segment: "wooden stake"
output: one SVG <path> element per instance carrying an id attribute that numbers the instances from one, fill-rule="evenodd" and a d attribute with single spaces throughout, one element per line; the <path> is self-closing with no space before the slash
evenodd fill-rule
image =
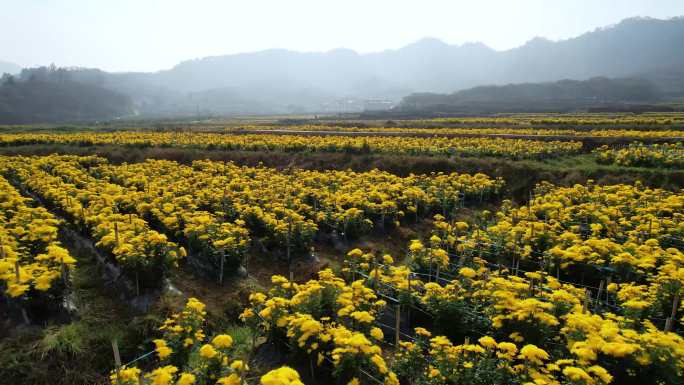
<path id="1" fill-rule="evenodd" d="M 294 294 L 294 289 L 293 284 L 294 276 L 293 271 L 290 270 L 289 273 L 289 286 L 290 298 L 292 298 Z M 353 291 L 352 292 L 353 294 Z"/>
<path id="2" fill-rule="evenodd" d="M 352 282 L 356 281 L 356 269 L 357 269 L 356 265 L 356 261 L 354 260 L 351 261 L 352 269 Z"/>
<path id="3" fill-rule="evenodd" d="M 225 255 L 225 251 L 221 256 L 220 270 L 219 275 L 219 282 L 220 286 L 223 286 L 224 271 Z"/>
<path id="4" fill-rule="evenodd" d="M 594 307 L 597 308 L 598 308 L 599 303 L 602 292 L 604 288 L 604 280 L 601 280 L 600 283 L 598 290 L 596 299 Z"/>
<path id="5" fill-rule="evenodd" d="M 399 304 L 395 305 L 395 346 L 399 347 L 400 339 L 400 320 L 401 322 L 400 315 L 401 306 L 402 305 Z"/>
<path id="6" fill-rule="evenodd" d="M 314 378 L 315 380 L 315 374 L 314 370 L 313 357 L 311 357 L 309 358 L 310 370 L 310 374 L 313 380 Z"/>
<path id="7" fill-rule="evenodd" d="M 21 313 L 24 321 L 26 325 L 29 325 L 30 323 L 30 319 L 29 319 L 26 311 L 24 307 L 22 305 L 21 309 Z"/>
<path id="8" fill-rule="evenodd" d="M 411 318 L 412 298 L 411 277 L 411 272 L 409 268 L 408 275 L 408 288 L 409 304 L 407 310 L 407 317 L 408 327 L 410 327 L 411 323 Z"/>
<path id="9" fill-rule="evenodd" d="M 113 339 L 111 342 L 114 357 L 116 374 L 116 378 L 117 384 L 121 384 L 120 378 L 121 360 L 117 341 Z"/>
<path id="10" fill-rule="evenodd" d="M 583 313 L 586 313 L 588 310 L 588 306 L 591 296 L 591 291 L 587 290 L 585 290 L 585 295 L 583 303 Z"/>
<path id="11" fill-rule="evenodd" d="M 65 265 L 62 260 L 61 266 L 61 270 L 63 281 L 66 288 L 67 285 L 67 280 L 68 282 L 67 273 L 66 265 Z"/>
<path id="12" fill-rule="evenodd" d="M 649 221 L 649 239 L 652 235 L 652 226 L 653 222 L 652 217 Z"/>
<path id="13" fill-rule="evenodd" d="M 529 287 L 530 297 L 534 297 L 534 279 L 530 279 Z"/>
<path id="14" fill-rule="evenodd" d="M 375 275 L 372 285 L 373 290 L 375 290 L 377 286 L 378 276 L 379 272 L 378 269 L 377 258 L 375 255 L 373 258 L 373 263 L 374 275 Z"/>
<path id="15" fill-rule="evenodd" d="M 290 244 L 291 232 L 292 231 L 291 227 L 291 223 L 292 222 L 288 221 L 288 229 L 286 241 L 286 252 L 288 264 L 288 269 L 291 273 L 291 252 L 290 248 L 291 248 Z"/>
<path id="16" fill-rule="evenodd" d="M 676 318 L 676 314 L 679 306 L 680 298 L 679 294 L 675 294 L 672 305 L 671 314 L 669 318 L 669 324 L 666 323 L 666 327 L 665 331 L 669 333 L 672 329 L 674 322 Z"/>

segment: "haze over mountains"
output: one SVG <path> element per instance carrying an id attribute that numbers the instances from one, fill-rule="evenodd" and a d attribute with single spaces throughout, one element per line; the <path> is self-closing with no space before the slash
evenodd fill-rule
<path id="1" fill-rule="evenodd" d="M 303 53 L 277 49 L 184 61 L 171 69 L 152 73 L 108 73 L 97 70 L 69 70 L 69 80 L 112 90 L 130 97 L 135 113 L 151 116 L 171 115 L 321 112 L 337 112 L 362 109 L 369 105 L 363 101 L 378 100 L 397 103 L 404 97 L 415 92 L 450 93 L 476 86 L 534 82 L 551 82 L 564 79 L 583 80 L 598 77 L 643 79 L 653 85 L 656 99 L 684 97 L 684 17 L 665 20 L 639 18 L 627 19 L 616 25 L 589 32 L 575 38 L 554 42 L 538 37 L 517 48 L 505 51 L 495 51 L 480 43 L 450 45 L 436 39 L 426 38 L 397 50 L 360 54 L 350 50 L 340 49 L 322 53 Z M 21 80 L 29 80 L 33 72 L 24 70 Z M 650 94 L 644 100 L 653 101 L 654 95 Z"/>
<path id="2" fill-rule="evenodd" d="M 0 75 L 4 73 L 14 74 L 18 74 L 21 70 L 21 67 L 13 63 L 0 60 Z"/>

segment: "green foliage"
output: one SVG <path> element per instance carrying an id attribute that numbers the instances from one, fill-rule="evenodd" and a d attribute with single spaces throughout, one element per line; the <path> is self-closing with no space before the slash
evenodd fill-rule
<path id="1" fill-rule="evenodd" d="M 52 354 L 69 354 L 73 355 L 83 353 L 86 343 L 85 339 L 89 337 L 83 333 L 87 331 L 80 322 L 56 327 L 50 327 L 45 329 L 43 338 L 40 342 L 39 349 L 43 355 Z"/>

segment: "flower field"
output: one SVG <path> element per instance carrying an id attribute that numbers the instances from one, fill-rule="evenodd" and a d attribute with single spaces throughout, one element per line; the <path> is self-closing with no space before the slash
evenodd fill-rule
<path id="1" fill-rule="evenodd" d="M 454 222 L 436 214 L 432 234 L 410 242 L 407 248 L 408 264 L 397 263 L 392 256 L 350 250 L 345 259 L 345 267 L 338 273 L 323 269 L 316 279 L 296 283 L 281 276 L 272 276 L 272 286 L 266 293 L 254 292 L 249 297 L 250 305 L 239 318 L 257 334 L 285 347 L 293 356 L 310 361 L 310 372 L 329 373 L 341 383 L 490 384 L 496 383 L 575 384 L 644 383 L 679 384 L 684 368 L 684 339 L 681 335 L 681 297 L 684 292 L 683 223 L 684 195 L 635 185 L 557 187 L 542 183 L 529 205 L 515 208 L 506 204 L 495 214 L 484 212 L 477 223 Z M 217 367 L 216 379 L 243 367 L 224 358 L 222 367 L 196 363 L 222 358 L 223 335 L 215 336 L 210 344 L 196 322 L 191 325 L 180 315 L 163 324 L 164 339 L 155 341 L 160 367 L 154 371 L 169 371 L 167 384 L 179 374 L 175 363 L 198 379 Z M 188 350 L 200 360 L 174 358 L 188 357 Z M 187 307 L 202 307 L 191 299 Z M 243 383 L 236 375 L 234 383 Z"/>
<path id="2" fill-rule="evenodd" d="M 94 240 L 98 248 L 136 282 L 136 289 L 159 286 L 164 272 L 177 265 L 189 252 L 212 267 L 219 279 L 243 265 L 252 238 L 258 238 L 267 249 L 287 257 L 308 253 L 318 232 L 334 232 L 347 239 L 365 234 L 375 227 L 388 228 L 438 212 L 448 215 L 469 201 L 481 201 L 497 194 L 504 182 L 481 174 L 439 174 L 401 178 L 385 172 L 375 171 L 360 173 L 341 171 L 322 172 L 298 170 L 286 173 L 262 167 L 239 167 L 230 163 L 199 161 L 187 166 L 169 161 L 154 161 L 116 166 L 99 157 L 50 156 L 46 157 L 0 157 L 0 173 L 34 193 Z"/>
<path id="3" fill-rule="evenodd" d="M 684 384 L 684 189 L 650 187 L 648 183 L 597 183 L 590 179 L 580 184 L 539 182 L 526 199 L 510 198 L 509 179 L 491 177 L 483 173 L 432 172 L 400 176 L 384 171 L 314 170 L 292 167 L 275 168 L 209 160 L 177 161 L 157 159 L 126 163 L 103 157 L 53 154 L 44 156 L 0 156 L 0 310 L 23 314 L 25 323 L 51 323 L 31 310 L 48 303 L 55 308 L 79 292 L 77 281 L 83 250 L 74 247 L 74 236 L 91 246 L 102 275 L 123 303 L 149 298 L 155 303 L 134 320 L 143 325 L 121 360 L 116 343 L 111 344 L 115 359 L 102 372 L 104 381 L 114 385 L 264 385 L 333 383 L 351 385 L 547 384 L 551 385 Z M 224 150 L 298 152 L 494 157 L 516 160 L 566 156 L 582 152 L 582 142 L 550 142 L 514 139 L 380 136 L 375 137 L 123 131 L 67 134 L 0 134 L 3 145 L 42 143 Z M 679 168 L 681 144 L 633 144 L 627 147 L 598 147 L 591 156 L 600 163 L 630 167 Z"/>

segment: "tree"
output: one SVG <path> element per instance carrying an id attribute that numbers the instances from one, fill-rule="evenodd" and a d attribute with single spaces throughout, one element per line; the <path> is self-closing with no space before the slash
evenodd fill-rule
<path id="1" fill-rule="evenodd" d="M 0 77 L 0 86 L 8 85 L 9 86 L 14 85 L 16 81 L 13 75 L 12 75 L 8 73 L 3 73 L 2 77 Z"/>

